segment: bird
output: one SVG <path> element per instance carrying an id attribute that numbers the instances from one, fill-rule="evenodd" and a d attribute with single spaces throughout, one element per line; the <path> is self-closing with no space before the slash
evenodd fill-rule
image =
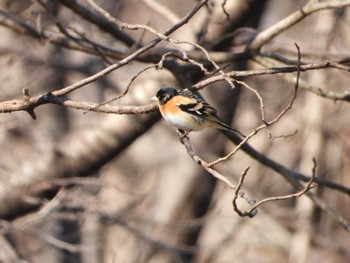
<path id="1" fill-rule="evenodd" d="M 158 102 L 158 105 L 160 112 L 164 119 L 177 128 L 181 132 L 199 131 L 205 128 L 210 127 L 232 132 L 244 138 L 246 137 L 243 133 L 229 126 L 218 118 L 216 109 L 209 105 L 206 101 L 196 94 L 187 89 L 183 90 L 178 90 L 170 86 L 166 86 L 158 90 L 155 96 L 150 100 Z"/>

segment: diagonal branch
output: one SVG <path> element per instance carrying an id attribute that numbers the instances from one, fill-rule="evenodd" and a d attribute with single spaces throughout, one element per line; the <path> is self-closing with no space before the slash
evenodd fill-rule
<path id="1" fill-rule="evenodd" d="M 0 182 L 0 187 L 2 190 L 0 193 L 0 218 L 8 220 L 18 217 L 30 211 L 37 209 L 40 204 L 36 203 L 29 203 L 22 197 L 26 196 L 35 197 L 51 194 L 57 192 L 58 187 L 52 179 L 66 178 L 71 176 L 82 177 L 92 174 L 113 158 L 122 152 L 137 139 L 152 127 L 160 118 L 160 114 L 150 114 L 146 115 L 136 115 L 130 116 L 120 119 L 113 116 L 108 116 L 98 125 L 93 129 L 88 129 L 71 134 L 58 143 L 54 149 L 49 148 L 42 154 L 42 158 L 35 159 L 31 164 L 33 168 L 21 172 L 22 176 L 13 177 L 9 182 Z M 14 170 L 14 175 L 18 172 Z"/>
<path id="2" fill-rule="evenodd" d="M 64 95 L 71 92 L 96 80 L 127 64 L 138 56 L 152 48 L 162 41 L 162 38 L 158 37 L 144 46 L 138 49 L 125 58 L 118 62 L 91 76 L 77 82 L 58 91 L 52 93 L 56 96 Z M 208 0 L 201 0 L 192 10 L 177 23 L 163 33 L 164 36 L 168 36 L 174 32 L 185 24 L 206 4 Z"/>
<path id="3" fill-rule="evenodd" d="M 309 2 L 300 9 L 274 25 L 263 31 L 258 34 L 252 42 L 248 45 L 247 50 L 253 53 L 257 53 L 260 48 L 265 44 L 284 31 L 288 29 L 308 16 L 313 13 L 321 10 L 328 9 L 342 8 L 345 7 L 350 6 L 350 0 L 333 0 L 325 1 L 321 2 L 321 1 L 310 0 Z"/>
<path id="4" fill-rule="evenodd" d="M 59 0 L 62 4 L 69 8 L 86 20 L 96 25 L 102 30 L 109 33 L 110 34 L 130 47 L 134 45 L 135 44 L 135 40 L 127 34 L 126 34 L 119 29 L 115 24 L 107 20 L 102 16 L 93 12 L 89 9 L 83 5 L 79 4 L 76 0 Z"/>

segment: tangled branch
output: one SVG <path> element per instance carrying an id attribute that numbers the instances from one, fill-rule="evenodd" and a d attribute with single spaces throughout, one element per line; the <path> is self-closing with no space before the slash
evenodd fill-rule
<path id="1" fill-rule="evenodd" d="M 234 197 L 232 202 L 234 210 L 241 216 L 244 217 L 249 216 L 247 217 L 252 217 L 256 215 L 257 208 L 258 208 L 262 205 L 269 202 L 276 201 L 286 200 L 298 197 L 300 197 L 305 194 L 310 190 L 316 187 L 317 185 L 315 182 L 316 175 L 316 171 L 317 163 L 315 159 L 313 159 L 314 165 L 312 169 L 312 174 L 311 178 L 304 188 L 298 192 L 297 193 L 281 196 L 270 197 L 263 199 L 258 202 L 257 202 L 251 207 L 249 211 L 243 211 L 238 207 L 237 202 L 238 196 L 244 197 L 240 191 L 243 185 L 244 180 L 246 176 L 246 173 L 242 173 L 235 191 Z"/>

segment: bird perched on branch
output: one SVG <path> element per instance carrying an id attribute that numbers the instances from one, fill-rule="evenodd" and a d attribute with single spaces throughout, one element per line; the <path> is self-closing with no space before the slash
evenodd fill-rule
<path id="1" fill-rule="evenodd" d="M 207 127 L 211 127 L 232 132 L 240 136 L 245 137 L 242 133 L 234 129 L 220 120 L 217 116 L 217 111 L 200 97 L 188 90 L 177 90 L 172 87 L 163 87 L 155 94 L 157 95 L 150 100 L 158 102 L 159 109 L 164 119 L 179 129 L 179 130 L 188 132 L 201 130 Z"/>

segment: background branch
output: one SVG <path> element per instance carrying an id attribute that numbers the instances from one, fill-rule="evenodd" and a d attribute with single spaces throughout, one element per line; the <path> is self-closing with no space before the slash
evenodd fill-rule
<path id="1" fill-rule="evenodd" d="M 5 261 L 50 262 L 63 261 L 116 262 L 229 262 L 234 258 L 246 262 L 255 262 L 261 258 L 274 262 L 290 261 L 302 263 L 320 259 L 335 262 L 348 260 L 349 202 L 350 189 L 347 174 L 350 168 L 348 107 L 350 99 L 348 86 L 349 62 L 347 55 L 349 1 L 330 0 L 292 1 L 241 0 L 233 1 L 157 1 L 82 1 L 3 0 L 0 4 L 1 43 L 0 48 L 1 87 L 0 108 L 0 115 L 0 208 L 2 243 L 0 254 Z M 184 136 L 177 140 L 175 129 L 162 120 L 155 104 L 149 104 L 149 100 L 163 85 L 197 91 L 215 108 L 220 119 L 249 136 L 244 140 L 227 133 L 219 134 L 214 128 L 190 134 L 191 140 Z M 293 42 L 302 47 L 296 60 Z M 254 216 L 254 220 L 244 219 L 236 214 Z M 315 162 L 312 167 L 311 158 L 317 159 L 317 177 Z M 311 192 L 311 181 L 319 186 Z M 294 199 L 303 194 L 309 198 Z M 240 253 L 248 248 L 251 253 Z"/>

